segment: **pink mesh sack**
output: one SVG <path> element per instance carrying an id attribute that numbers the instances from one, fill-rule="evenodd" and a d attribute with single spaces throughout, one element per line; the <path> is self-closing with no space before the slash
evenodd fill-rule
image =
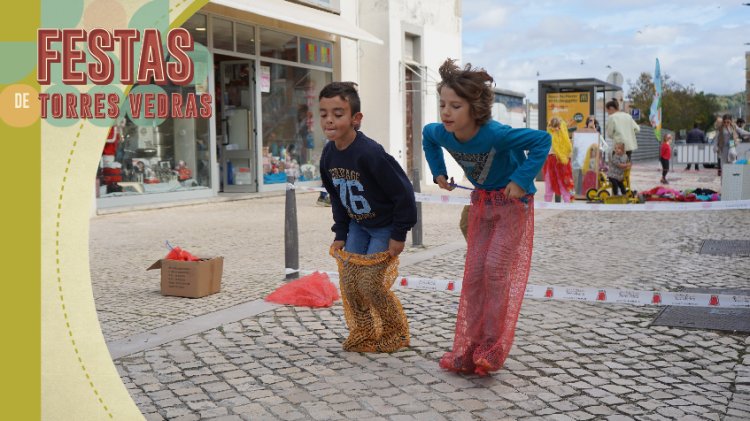
<path id="1" fill-rule="evenodd" d="M 457 372 L 483 375 L 501 369 L 512 347 L 517 319 L 521 308 L 529 273 L 532 250 L 534 225 L 533 196 L 529 195 L 520 200 L 506 198 L 502 191 L 491 191 L 477 190 L 472 193 L 472 204 L 469 211 L 468 244 L 464 276 L 457 318 L 453 348 L 440 359 L 440 366 L 444 369 Z"/>

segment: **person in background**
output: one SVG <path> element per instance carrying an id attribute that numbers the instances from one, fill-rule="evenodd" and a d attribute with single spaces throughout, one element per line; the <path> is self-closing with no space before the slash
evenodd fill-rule
<path id="1" fill-rule="evenodd" d="M 611 139 L 616 143 L 621 141 L 624 145 L 626 154 L 629 161 L 632 160 L 632 152 L 638 148 L 636 135 L 640 130 L 640 128 L 629 114 L 619 110 L 619 103 L 615 98 L 606 103 L 606 111 L 610 117 L 606 120 L 605 130 L 607 138 Z"/>
<path id="2" fill-rule="evenodd" d="M 330 207 L 331 205 L 330 197 L 326 191 L 321 191 L 318 198 L 316 202 L 317 205 L 322 206 Z"/>
<path id="3" fill-rule="evenodd" d="M 621 142 L 617 142 L 614 147 L 614 152 L 610 161 L 610 164 L 607 171 L 607 176 L 609 181 L 612 186 L 613 196 L 620 194 L 624 195 L 626 191 L 624 184 L 624 171 L 632 166 L 625 153 L 624 144 Z"/>
<path id="4" fill-rule="evenodd" d="M 750 132 L 744 129 L 745 125 L 745 120 L 739 117 L 736 121 L 735 125 L 738 133 L 740 137 L 743 141 L 749 141 L 750 139 Z"/>
<path id="5" fill-rule="evenodd" d="M 694 144 L 705 143 L 706 139 L 705 138 L 705 134 L 699 127 L 698 123 L 695 122 L 692 129 L 687 133 L 686 142 L 688 144 Z M 699 163 L 693 163 L 697 172 L 699 169 Z M 690 170 L 691 164 L 692 163 L 688 163 L 685 171 Z"/>
<path id="6" fill-rule="evenodd" d="M 588 128 L 595 129 L 601 136 L 601 128 L 599 123 L 593 115 L 591 115 L 587 118 L 585 127 Z"/>
<path id="7" fill-rule="evenodd" d="M 662 173 L 661 184 L 669 184 L 666 178 L 666 176 L 669 171 L 669 166 L 672 152 L 671 151 L 671 144 L 673 137 L 671 133 L 667 133 L 663 135 L 663 140 L 660 149 L 660 161 L 662 168 Z"/>
<path id="8" fill-rule="evenodd" d="M 740 134 L 732 121 L 732 116 L 728 114 L 724 114 L 719 121 L 717 118 L 717 125 L 720 120 L 720 125 L 717 129 L 713 142 L 714 148 L 717 153 L 718 167 L 718 176 L 722 176 L 722 163 L 732 163 L 736 157 L 732 158 L 730 155 L 730 150 L 735 149 L 736 153 L 736 144 L 740 142 Z"/>
<path id="9" fill-rule="evenodd" d="M 544 199 L 548 202 L 552 201 L 553 195 L 561 196 L 565 203 L 569 203 L 573 196 L 574 182 L 572 176 L 572 165 L 571 161 L 572 151 L 572 145 L 565 122 L 561 119 L 557 117 L 553 117 L 550 121 L 547 131 L 551 135 L 552 145 L 549 152 L 542 171 L 544 175 L 545 183 L 545 188 Z"/>

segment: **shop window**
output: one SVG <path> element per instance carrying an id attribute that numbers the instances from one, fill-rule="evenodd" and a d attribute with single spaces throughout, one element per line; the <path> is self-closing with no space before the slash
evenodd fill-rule
<path id="1" fill-rule="evenodd" d="M 255 32 L 253 27 L 244 24 L 236 23 L 236 51 L 241 53 L 250 54 L 255 54 Z"/>
<path id="2" fill-rule="evenodd" d="M 125 116 L 110 130 L 102 155 L 97 176 L 98 191 L 97 196 L 103 198 L 132 195 L 209 189 L 211 185 L 210 177 L 211 173 L 209 119 L 193 118 L 166 118 L 160 124 L 157 119 L 151 122 L 135 121 Z M 188 93 L 195 93 L 194 87 L 182 87 L 171 85 L 166 85 L 161 87 L 169 98 L 168 107 L 172 107 L 172 94 L 180 94 L 185 101 Z"/>
<path id="3" fill-rule="evenodd" d="M 284 33 L 262 28 L 260 31 L 261 48 L 260 55 L 266 57 L 279 59 L 296 62 L 298 59 L 298 46 L 297 37 Z"/>
<path id="4" fill-rule="evenodd" d="M 97 196 L 101 198 L 210 189 L 211 184 L 210 118 L 183 118 L 131 119 L 128 112 L 124 112 L 109 133 L 97 173 Z M 196 106 L 198 116 L 202 107 L 199 98 L 208 91 L 208 71 L 213 59 L 207 49 L 196 43 L 196 49 L 188 53 L 195 66 L 194 78 L 188 85 L 180 86 L 169 84 L 160 86 L 152 85 L 136 85 L 131 92 L 142 90 L 161 93 L 167 100 L 165 104 L 167 109 L 173 110 L 173 100 L 181 99 L 181 110 L 185 113 L 189 102 Z M 200 26 L 201 20 L 186 21 L 185 27 L 195 34 Z M 122 110 L 130 108 L 126 104 Z"/>
<path id="5" fill-rule="evenodd" d="M 321 153 L 326 141 L 319 124 L 317 112 L 319 106 L 318 95 L 321 89 L 332 80 L 332 73 L 324 71 L 307 69 L 273 63 L 261 62 L 261 73 L 269 74 L 268 83 L 261 88 L 262 104 L 262 127 L 263 147 L 262 151 L 263 179 L 264 184 L 284 183 L 287 175 L 292 175 L 301 181 L 319 180 L 319 162 Z"/>
<path id="6" fill-rule="evenodd" d="M 190 32 L 195 42 L 201 44 L 205 46 L 207 45 L 207 16 L 200 14 L 195 14 L 188 19 L 182 26 Z"/>
<path id="7" fill-rule="evenodd" d="M 213 18 L 212 20 L 213 48 L 226 50 L 230 51 L 234 51 L 233 32 L 233 22 L 218 18 Z"/>

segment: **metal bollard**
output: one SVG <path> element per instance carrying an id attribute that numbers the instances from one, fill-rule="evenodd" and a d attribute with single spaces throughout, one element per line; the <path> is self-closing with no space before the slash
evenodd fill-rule
<path id="1" fill-rule="evenodd" d="M 285 256 L 285 272 L 290 269 L 294 271 L 286 273 L 285 280 L 291 280 L 299 278 L 299 245 L 296 203 L 295 188 L 294 184 L 295 180 L 295 176 L 287 176 L 287 185 L 285 201 L 285 224 L 284 228 Z"/>
<path id="2" fill-rule="evenodd" d="M 421 202 L 416 202 L 417 212 L 417 221 L 415 225 L 411 230 L 412 234 L 412 246 L 422 246 L 423 242 L 422 211 L 422 206 Z M 420 180 L 420 174 L 419 169 L 415 167 L 412 171 L 412 180 L 414 192 L 421 193 Z"/>

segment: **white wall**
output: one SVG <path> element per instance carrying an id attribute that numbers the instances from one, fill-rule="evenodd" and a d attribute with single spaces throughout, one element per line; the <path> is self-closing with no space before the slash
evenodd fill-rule
<path id="1" fill-rule="evenodd" d="M 340 80 L 345 81 L 353 81 L 358 82 L 359 76 L 359 61 L 357 58 L 359 54 L 359 42 L 346 38 L 341 37 L 340 45 L 341 49 L 340 60 L 341 69 Z M 341 0 L 340 5 L 340 16 L 355 25 L 359 25 L 358 8 L 358 0 Z"/>
<path id="2" fill-rule="evenodd" d="M 366 42 L 360 42 L 359 60 L 360 90 L 364 119 L 362 128 L 366 134 L 377 141 L 405 167 L 406 152 L 404 118 L 404 94 L 401 90 L 402 82 L 402 68 L 404 32 L 415 32 L 421 37 L 421 64 L 428 66 L 428 83 L 422 93 L 422 121 L 426 123 L 439 121 L 435 84 L 439 79 L 437 69 L 447 57 L 461 59 L 461 33 L 460 0 L 380 0 L 376 1 L 360 1 L 359 6 L 359 26 L 382 39 L 386 44 L 381 46 Z M 447 162 L 449 173 L 455 176 L 462 174 L 459 166 L 448 155 Z M 424 180 L 432 180 L 426 161 L 422 164 Z"/>

